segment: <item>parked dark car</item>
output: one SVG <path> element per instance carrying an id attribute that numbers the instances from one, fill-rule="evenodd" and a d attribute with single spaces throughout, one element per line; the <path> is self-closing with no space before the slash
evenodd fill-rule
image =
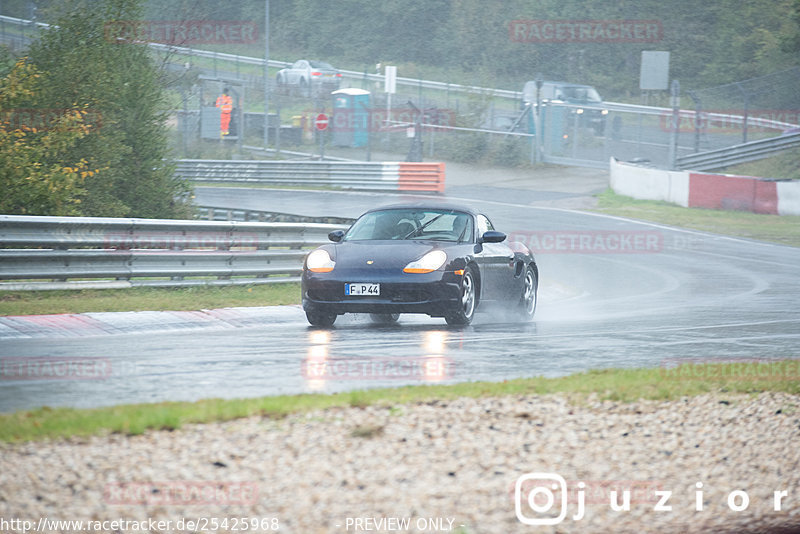
<path id="1" fill-rule="evenodd" d="M 581 126 L 592 128 L 597 135 L 604 135 L 608 110 L 604 105 L 602 99 L 593 86 L 553 81 L 544 81 L 538 89 L 538 99 L 542 103 L 562 104 L 568 106 L 570 116 L 578 115 Z M 524 84 L 522 95 L 522 104 L 536 106 L 537 102 L 537 85 L 535 81 L 529 81 Z"/>
<path id="2" fill-rule="evenodd" d="M 317 248 L 306 257 L 302 278 L 302 301 L 309 323 L 316 326 L 331 326 L 339 315 L 346 313 L 369 313 L 378 322 L 396 322 L 400 313 L 419 313 L 444 318 L 450 325 L 466 325 L 471 322 L 477 309 L 494 303 L 513 310 L 521 320 L 530 320 L 534 315 L 537 301 L 538 269 L 532 252 L 523 244 L 506 242 L 506 234 L 497 231 L 485 215 L 465 207 L 432 203 L 388 206 L 367 211 L 346 231 L 335 231 L 328 235 L 332 243 Z"/>

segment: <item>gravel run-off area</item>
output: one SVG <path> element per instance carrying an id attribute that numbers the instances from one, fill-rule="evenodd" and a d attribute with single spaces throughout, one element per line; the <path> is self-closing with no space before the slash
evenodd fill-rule
<path id="1" fill-rule="evenodd" d="M 31 520 L 172 520 L 167 532 L 189 532 L 185 520 L 216 517 L 217 530 L 206 524 L 205 532 L 242 532 L 243 526 L 232 518 L 261 521 L 255 531 L 305 534 L 343 532 L 439 532 L 472 533 L 605 532 L 707 533 L 712 532 L 800 532 L 800 397 L 774 392 L 751 396 L 719 393 L 670 401 L 622 403 L 556 395 L 468 399 L 393 406 L 351 407 L 294 415 L 278 420 L 258 417 L 131 436 L 117 434 L 87 438 L 0 445 L 0 519 Z M 517 477 L 534 472 L 558 474 L 568 483 L 567 517 L 555 526 L 525 525 L 517 517 L 515 503 Z M 562 494 L 555 490 L 552 510 L 536 513 L 528 504 L 532 492 L 534 505 L 545 508 L 547 496 L 528 482 L 520 485 L 520 511 L 526 520 L 557 517 Z M 608 488 L 632 489 L 630 511 L 613 511 L 608 502 Z M 732 511 L 727 499 L 735 490 L 746 492 L 749 504 L 745 510 Z M 578 520 L 577 482 L 586 483 L 584 517 Z M 668 511 L 657 511 L 658 492 L 669 491 Z M 780 511 L 774 511 L 775 491 L 785 491 Z M 22 532 L 19 524 L 6 523 L 0 532 Z M 742 508 L 743 493 L 732 494 L 733 507 Z M 698 494 L 703 510 L 697 512 Z"/>

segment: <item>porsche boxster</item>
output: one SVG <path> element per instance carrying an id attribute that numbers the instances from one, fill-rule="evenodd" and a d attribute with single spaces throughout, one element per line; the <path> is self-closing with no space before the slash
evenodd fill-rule
<path id="1" fill-rule="evenodd" d="M 309 323 L 315 326 L 332 326 L 338 316 L 347 313 L 369 313 L 376 322 L 396 322 L 400 313 L 419 313 L 444 318 L 450 325 L 466 325 L 471 323 L 478 308 L 499 304 L 506 310 L 512 309 L 521 320 L 531 320 L 537 305 L 538 269 L 533 253 L 523 244 L 507 242 L 507 235 L 496 230 L 487 216 L 468 207 L 436 203 L 393 205 L 370 210 L 357 219 L 347 231 L 333 231 L 328 236 L 331 242 L 314 249 L 305 258 L 302 277 L 302 304 Z"/>

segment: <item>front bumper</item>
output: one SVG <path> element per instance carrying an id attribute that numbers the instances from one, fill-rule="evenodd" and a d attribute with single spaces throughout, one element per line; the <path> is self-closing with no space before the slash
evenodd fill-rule
<path id="1" fill-rule="evenodd" d="M 325 273 L 316 273 L 304 271 L 302 278 L 302 305 L 306 312 L 343 314 L 344 313 L 421 313 L 436 317 L 442 317 L 449 314 L 460 305 L 461 293 L 461 276 L 451 271 L 438 271 L 422 274 L 412 274 L 401 272 L 378 272 L 370 270 L 361 272 L 348 272 L 343 276 L 335 272 Z M 380 296 L 345 296 L 345 283 L 380 283 Z"/>

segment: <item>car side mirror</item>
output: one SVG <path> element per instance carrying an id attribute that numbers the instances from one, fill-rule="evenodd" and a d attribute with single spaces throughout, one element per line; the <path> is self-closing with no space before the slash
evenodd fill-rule
<path id="1" fill-rule="evenodd" d="M 506 239 L 506 234 L 501 232 L 492 230 L 484 233 L 479 239 L 479 243 L 500 243 Z"/>
<path id="2" fill-rule="evenodd" d="M 340 242 L 344 236 L 345 232 L 341 230 L 337 230 L 330 232 L 328 235 L 328 239 L 333 242 Z"/>

